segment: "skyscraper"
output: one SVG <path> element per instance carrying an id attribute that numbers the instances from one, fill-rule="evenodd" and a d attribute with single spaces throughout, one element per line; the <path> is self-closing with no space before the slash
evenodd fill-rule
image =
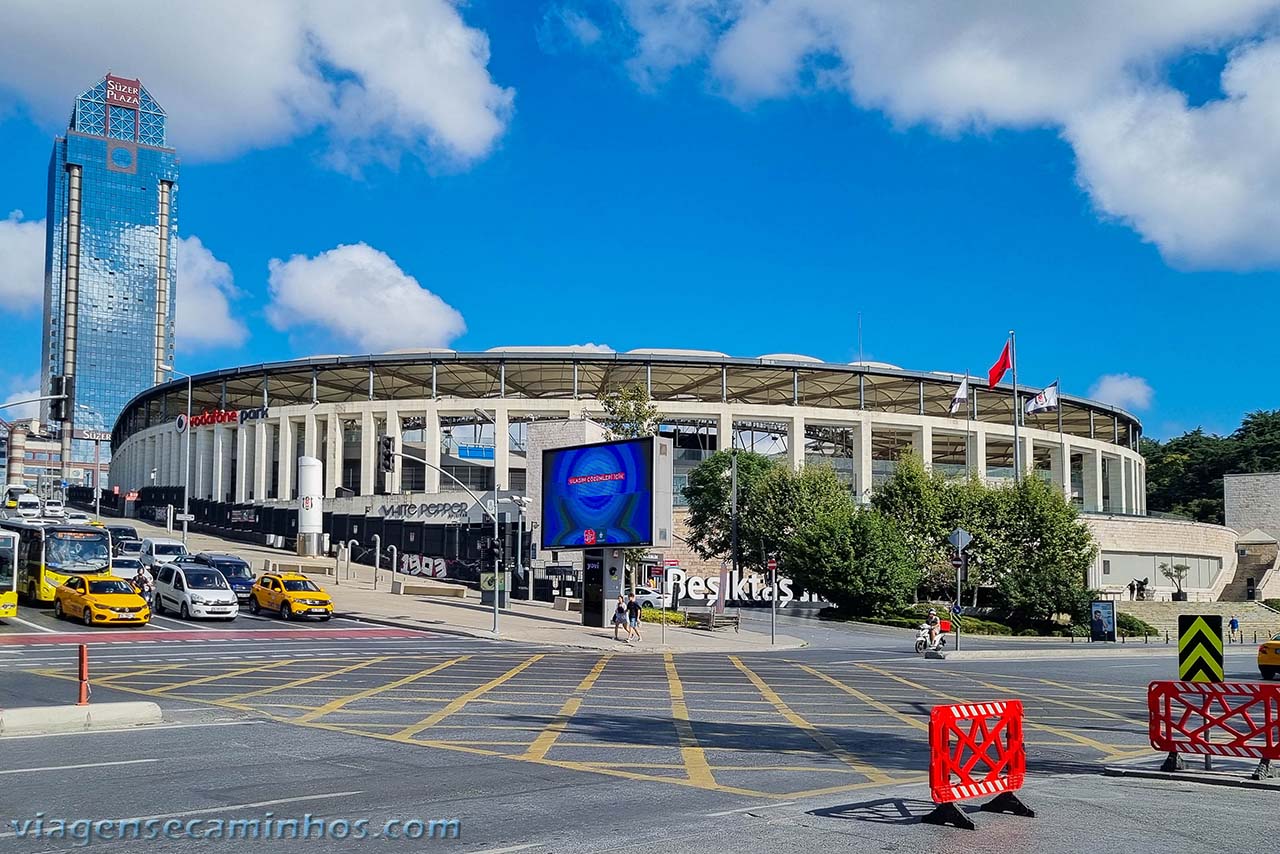
<path id="1" fill-rule="evenodd" d="M 110 431 L 125 403 L 139 392 L 164 379 L 158 365 L 173 361 L 176 264 L 178 158 L 166 139 L 166 114 L 139 81 L 107 75 L 77 98 L 66 135 L 55 140 L 49 167 L 42 380 L 47 395 L 54 376 L 67 375 L 74 378 L 73 434 L 63 430 L 64 473 L 73 463 L 93 460 L 93 444 L 78 438 L 86 431 Z"/>

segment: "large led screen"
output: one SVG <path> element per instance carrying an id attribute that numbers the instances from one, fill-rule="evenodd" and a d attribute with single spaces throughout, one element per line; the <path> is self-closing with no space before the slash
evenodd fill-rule
<path id="1" fill-rule="evenodd" d="M 645 546 L 653 544 L 653 438 L 642 438 L 548 450 L 543 452 L 541 527 L 543 549 L 568 549 L 610 546 Z"/>

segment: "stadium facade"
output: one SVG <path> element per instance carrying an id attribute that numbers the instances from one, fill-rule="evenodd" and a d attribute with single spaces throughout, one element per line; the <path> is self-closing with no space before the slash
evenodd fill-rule
<path id="1" fill-rule="evenodd" d="M 1217 598 L 1235 571 L 1235 534 L 1224 527 L 1148 517 L 1145 502 L 1146 465 L 1138 450 L 1142 423 L 1128 412 L 1100 402 L 1062 394 L 1059 409 L 1025 416 L 1017 433 L 1021 452 L 1015 456 L 1013 416 L 1039 389 L 1021 390 L 1016 403 L 1011 386 L 974 386 L 966 405 L 951 413 L 960 374 L 907 371 L 884 363 L 835 364 L 792 353 L 740 359 L 709 351 L 660 350 L 602 353 L 582 349 L 512 347 L 476 353 L 421 349 L 366 356 L 328 356 L 208 372 L 193 378 L 192 423 L 186 425 L 186 381 L 163 383 L 131 399 L 113 427 L 110 484 L 122 492 L 182 486 L 183 430 L 191 429 L 191 468 L 187 480 L 200 522 L 228 524 L 233 508 L 244 525 L 270 525 L 258 520 L 296 505 L 297 459 L 304 454 L 323 461 L 326 518 L 339 519 L 331 538 L 348 539 L 355 516 L 379 526 L 385 521 L 423 526 L 416 547 L 426 559 L 469 549 L 461 529 L 483 522 L 468 495 L 438 473 L 437 466 L 478 494 L 497 488 L 497 496 L 526 495 L 536 460 L 527 459 L 530 423 L 600 418 L 605 394 L 636 382 L 646 387 L 661 413 L 662 432 L 675 443 L 676 540 L 682 532 L 681 489 L 689 471 L 711 452 L 732 446 L 782 458 L 794 466 L 829 464 L 863 502 L 907 448 L 950 477 L 972 475 L 992 481 L 1012 478 L 1016 456 L 1028 475 L 1045 478 L 1082 510 L 1101 546 L 1090 584 L 1120 596 L 1132 578 L 1147 578 L 1158 592 L 1165 587 L 1157 566 L 1172 559 L 1192 567 L 1184 587 L 1198 598 Z M 397 459 L 392 473 L 378 469 L 378 437 L 398 437 L 406 453 L 423 457 L 430 466 Z M 684 550 L 681 565 L 698 569 L 696 557 Z M 403 542 L 400 527 L 381 541 Z"/>

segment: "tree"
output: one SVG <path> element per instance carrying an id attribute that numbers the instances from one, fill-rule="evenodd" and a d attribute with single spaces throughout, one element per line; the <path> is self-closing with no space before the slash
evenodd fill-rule
<path id="1" fill-rule="evenodd" d="M 919 571 L 910 549 L 897 526 L 874 509 L 856 507 L 851 503 L 815 520 L 784 546 L 783 566 L 796 583 L 834 603 L 844 612 L 857 616 L 883 616 L 909 603 L 920 579 Z"/>
<path id="2" fill-rule="evenodd" d="M 691 548 L 704 559 L 727 557 L 731 550 L 732 509 L 732 494 L 730 472 L 734 451 L 717 451 L 705 459 L 689 473 L 684 492 L 689 511 L 687 519 L 688 541 Z M 765 456 L 747 451 L 737 451 L 740 551 L 744 558 L 758 547 L 758 532 L 746 529 L 743 521 L 754 500 L 757 485 L 777 464 Z"/>
<path id="3" fill-rule="evenodd" d="M 603 423 L 608 440 L 643 437 L 657 435 L 659 427 L 659 414 L 656 406 L 650 398 L 647 387 L 641 383 L 637 382 L 622 387 L 607 394 L 601 402 L 605 412 Z"/>
<path id="4" fill-rule="evenodd" d="M 949 527 L 944 517 L 942 496 L 946 487 L 941 474 L 927 472 L 919 457 L 907 451 L 897 461 L 893 474 L 873 491 L 871 505 L 896 525 L 914 558 L 924 586 L 927 590 L 934 590 L 944 583 L 951 571 L 945 538 L 955 526 Z"/>
<path id="5" fill-rule="evenodd" d="M 1161 563 L 1159 566 L 1159 571 L 1166 579 L 1175 584 L 1176 590 L 1179 595 L 1183 592 L 1182 584 L 1185 580 L 1190 568 L 1187 564 L 1175 564 Z"/>

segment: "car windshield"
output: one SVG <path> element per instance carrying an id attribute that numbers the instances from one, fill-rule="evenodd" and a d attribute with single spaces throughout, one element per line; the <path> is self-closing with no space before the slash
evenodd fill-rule
<path id="1" fill-rule="evenodd" d="M 141 567 L 141 563 L 138 559 L 132 558 L 116 557 L 112 563 L 113 569 L 118 570 L 131 570 L 135 571 Z"/>
<path id="2" fill-rule="evenodd" d="M 117 579 L 94 581 L 89 581 L 89 592 L 93 594 L 122 594 L 135 593 L 133 586 L 127 582 Z"/>
<path id="3" fill-rule="evenodd" d="M 252 579 L 252 573 L 248 565 L 240 561 L 224 560 L 214 561 L 214 566 L 220 571 L 229 579 Z"/>
<path id="4" fill-rule="evenodd" d="M 107 568 L 110 564 L 107 533 L 101 531 L 52 531 L 47 534 L 45 545 L 45 564 L 47 568 L 65 572 L 95 572 Z"/>
<path id="5" fill-rule="evenodd" d="M 211 571 L 188 571 L 186 575 L 187 585 L 193 589 L 228 589 L 228 584 L 219 572 Z"/>
<path id="6" fill-rule="evenodd" d="M 311 581 L 306 579 L 298 580 L 284 580 L 283 583 L 286 590 L 296 592 L 306 591 L 309 592 L 319 592 L 319 588 Z"/>
<path id="7" fill-rule="evenodd" d="M 120 543 L 120 551 L 123 553 L 138 553 L 141 551 L 142 545 L 140 541 L 131 540 L 127 540 Z"/>
<path id="8" fill-rule="evenodd" d="M 161 543 L 154 546 L 154 554 L 164 556 L 175 556 L 187 554 L 184 546 L 180 544 L 169 544 Z"/>

